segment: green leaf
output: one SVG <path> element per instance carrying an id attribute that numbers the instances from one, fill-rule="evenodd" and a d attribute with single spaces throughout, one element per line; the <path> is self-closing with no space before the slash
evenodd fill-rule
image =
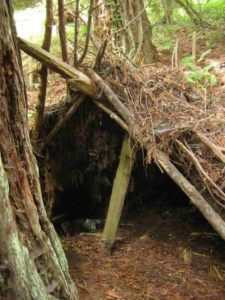
<path id="1" fill-rule="evenodd" d="M 194 71 L 196 70 L 195 59 L 195 57 L 191 56 L 187 56 L 189 57 L 186 57 L 180 60 L 180 64 L 181 66 L 185 66 L 189 68 Z"/>

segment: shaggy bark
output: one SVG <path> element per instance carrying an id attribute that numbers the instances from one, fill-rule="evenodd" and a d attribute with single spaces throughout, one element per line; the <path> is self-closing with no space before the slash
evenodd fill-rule
<path id="1" fill-rule="evenodd" d="M 27 111 L 26 96 L 23 78 L 21 72 L 21 63 L 18 56 L 16 41 L 14 37 L 14 32 L 11 11 L 11 0 L 1 0 L 0 5 L 0 92 L 0 198 L 0 296 L 5 299 L 29 300 L 34 299 L 78 299 L 76 288 L 69 274 L 67 262 L 59 239 L 52 225 L 48 220 L 43 203 L 40 187 L 37 164 L 33 154 L 28 131 L 26 109 Z"/>
<path id="2" fill-rule="evenodd" d="M 99 42 L 103 43 L 107 41 L 108 50 L 112 50 L 115 45 L 117 50 L 120 49 L 120 51 L 128 60 L 137 65 L 153 63 L 157 58 L 157 51 L 152 42 L 152 27 L 147 15 L 143 0 L 132 1 L 126 0 L 117 0 L 113 1 L 95 0 L 94 21 L 94 33 Z"/>
<path id="3" fill-rule="evenodd" d="M 107 3 L 107 1 L 101 0 L 94 0 L 93 22 L 94 28 L 94 34 L 98 41 L 100 43 L 105 40 L 109 38 L 111 34 L 112 24 L 112 11 Z"/>

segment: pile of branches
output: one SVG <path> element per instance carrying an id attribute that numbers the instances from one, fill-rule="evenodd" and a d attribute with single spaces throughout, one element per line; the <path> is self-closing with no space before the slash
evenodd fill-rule
<path id="1" fill-rule="evenodd" d="M 147 163 L 151 160 L 154 155 L 154 148 L 160 149 L 169 155 L 171 159 L 190 182 L 208 199 L 216 210 L 224 214 L 225 208 L 225 107 L 222 102 L 205 99 L 202 95 L 201 91 L 189 85 L 185 79 L 184 72 L 179 69 L 172 69 L 165 66 L 157 65 L 146 66 L 140 69 L 132 68 L 124 63 L 114 61 L 112 64 L 111 70 L 106 79 L 106 80 L 118 97 L 128 109 L 134 119 L 133 123 L 133 131 L 138 133 L 138 140 L 141 146 L 145 145 L 147 141 L 152 145 L 147 154 Z"/>

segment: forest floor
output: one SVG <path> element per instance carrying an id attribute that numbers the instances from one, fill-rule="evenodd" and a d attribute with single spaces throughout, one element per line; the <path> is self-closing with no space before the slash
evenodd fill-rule
<path id="1" fill-rule="evenodd" d="M 225 262 L 224 243 L 201 216 L 189 209 L 179 208 L 161 208 L 141 211 L 122 223 L 118 232 L 117 239 L 113 253 L 109 255 L 102 244 L 100 234 L 88 234 L 82 233 L 69 237 L 62 237 L 62 241 L 68 260 L 71 274 L 77 285 L 82 300 L 103 300 L 112 299 L 117 300 L 184 299 L 220 300 L 225 299 Z"/>

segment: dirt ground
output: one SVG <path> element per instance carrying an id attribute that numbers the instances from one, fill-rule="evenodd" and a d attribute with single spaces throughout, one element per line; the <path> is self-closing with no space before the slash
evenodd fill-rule
<path id="1" fill-rule="evenodd" d="M 225 261 L 224 242 L 217 235 L 209 225 L 198 213 L 188 209 L 171 208 L 165 209 L 161 208 L 138 212 L 128 220 L 122 221 L 117 237 L 116 245 L 111 255 L 105 250 L 100 234 L 80 234 L 70 237 L 61 237 L 69 263 L 71 274 L 78 287 L 81 300 L 105 300 L 109 299 L 126 300 L 185 299 L 207 299 L 212 300 L 225 299 Z"/>

